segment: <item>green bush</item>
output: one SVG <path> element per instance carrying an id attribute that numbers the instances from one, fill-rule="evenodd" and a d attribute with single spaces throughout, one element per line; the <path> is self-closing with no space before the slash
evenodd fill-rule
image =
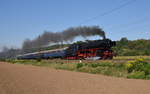
<path id="1" fill-rule="evenodd" d="M 148 75 L 146 75 L 145 79 L 150 79 L 150 74 Z"/>
<path id="2" fill-rule="evenodd" d="M 65 64 L 58 63 L 60 64 L 55 63 L 53 64 L 51 64 L 51 66 L 57 69 L 69 70 L 74 71 L 76 70 L 76 64 L 71 63 L 73 64 L 69 64 L 65 63 L 67 64 L 63 63 Z"/>
<path id="3" fill-rule="evenodd" d="M 41 58 L 39 58 L 35 60 L 37 60 L 37 62 L 39 62 L 41 61 Z"/>
<path id="4" fill-rule="evenodd" d="M 91 62 L 93 63 L 88 63 L 87 66 L 95 68 L 100 66 L 103 67 L 111 67 L 115 64 L 107 62 L 97 63 L 95 63 Z"/>
<path id="5" fill-rule="evenodd" d="M 88 66 L 91 67 L 95 68 L 99 66 L 99 63 L 89 63 Z"/>
<path id="6" fill-rule="evenodd" d="M 140 71 L 136 71 L 138 72 L 133 72 L 127 76 L 127 78 L 131 78 L 140 79 L 144 79 L 145 77 L 145 72 L 141 71 L 143 72 Z"/>
<path id="7" fill-rule="evenodd" d="M 83 67 L 83 63 L 77 63 L 76 69 L 77 68 L 78 69 L 82 67 Z"/>
<path id="8" fill-rule="evenodd" d="M 113 63 L 107 62 L 106 62 L 99 63 L 99 66 L 106 67 L 113 67 L 115 65 Z"/>
<path id="9" fill-rule="evenodd" d="M 126 67 L 128 71 L 128 73 L 130 73 L 134 71 L 143 71 L 148 69 L 144 69 L 147 67 L 148 63 L 144 61 L 145 60 L 141 58 L 139 59 L 138 59 L 134 61 L 129 61 L 126 63 Z"/>
<path id="10" fill-rule="evenodd" d="M 1 61 L 5 62 L 7 60 L 2 58 L 0 60 Z"/>
<path id="11" fill-rule="evenodd" d="M 128 71 L 128 73 L 131 73 L 126 77 L 129 78 L 144 79 L 150 79 L 150 64 L 144 61 L 145 60 L 140 58 L 134 61 L 131 61 L 127 62 L 126 67 Z"/>
<path id="12" fill-rule="evenodd" d="M 93 70 L 94 72 L 93 68 L 86 66 L 84 66 L 78 69 L 77 70 L 77 71 L 82 72 L 90 73 L 94 73 Z"/>

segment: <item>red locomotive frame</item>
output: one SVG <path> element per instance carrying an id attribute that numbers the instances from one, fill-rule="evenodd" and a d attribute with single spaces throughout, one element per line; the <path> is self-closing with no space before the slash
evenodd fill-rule
<path id="1" fill-rule="evenodd" d="M 99 59 L 112 59 L 115 54 L 114 54 L 112 50 L 108 49 L 98 48 L 92 48 L 90 49 L 84 49 L 78 50 L 76 51 L 76 55 L 74 56 L 69 56 L 64 58 L 67 59 L 84 59 L 96 57 L 99 57 Z"/>

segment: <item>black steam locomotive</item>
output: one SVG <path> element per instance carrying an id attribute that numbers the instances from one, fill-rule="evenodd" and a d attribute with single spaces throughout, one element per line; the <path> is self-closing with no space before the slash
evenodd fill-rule
<path id="1" fill-rule="evenodd" d="M 32 53 L 21 55 L 20 55 L 16 58 L 21 59 L 53 59 L 57 58 L 66 59 L 112 59 L 114 55 L 114 52 L 110 49 L 117 44 L 115 43 L 117 42 L 113 41 L 109 40 L 111 39 L 105 39 L 101 40 L 97 40 L 82 42 L 75 43 L 71 45 L 67 48 L 63 49 L 58 49 L 47 51 L 38 52 Z"/>

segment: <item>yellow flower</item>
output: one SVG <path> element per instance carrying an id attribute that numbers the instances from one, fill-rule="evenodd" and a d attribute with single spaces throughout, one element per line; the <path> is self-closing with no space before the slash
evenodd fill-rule
<path id="1" fill-rule="evenodd" d="M 137 62 L 133 61 L 129 61 L 126 63 L 131 64 L 135 64 Z"/>
<path id="2" fill-rule="evenodd" d="M 143 62 L 145 60 L 143 58 L 139 58 L 135 61 Z"/>
<path id="3" fill-rule="evenodd" d="M 133 64 L 129 63 L 125 65 L 127 66 L 125 67 L 129 68 L 133 67 Z"/>

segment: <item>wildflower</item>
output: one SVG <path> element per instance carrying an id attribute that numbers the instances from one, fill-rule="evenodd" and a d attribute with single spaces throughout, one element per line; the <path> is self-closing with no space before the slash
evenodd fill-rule
<path id="1" fill-rule="evenodd" d="M 125 65 L 127 66 L 125 67 L 129 68 L 133 67 L 133 64 L 129 63 Z"/>
<path id="2" fill-rule="evenodd" d="M 143 58 L 139 58 L 135 61 L 142 62 L 145 60 Z"/>

